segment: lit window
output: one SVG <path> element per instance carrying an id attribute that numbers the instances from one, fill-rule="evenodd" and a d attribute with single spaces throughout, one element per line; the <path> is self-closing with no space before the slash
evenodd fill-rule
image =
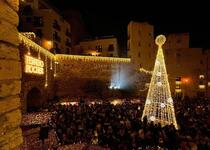
<path id="1" fill-rule="evenodd" d="M 202 79 L 204 78 L 204 75 L 199 75 L 199 78 Z"/>
<path id="2" fill-rule="evenodd" d="M 176 94 L 177 93 L 181 93 L 181 89 L 175 89 Z"/>
<path id="3" fill-rule="evenodd" d="M 205 85 L 199 85 L 199 89 L 205 89 Z"/>
<path id="4" fill-rule="evenodd" d="M 210 82 L 208 82 L 208 86 L 210 86 Z"/>
<path id="5" fill-rule="evenodd" d="M 181 87 L 178 85 L 176 85 L 176 89 L 179 89 Z"/>
<path id="6" fill-rule="evenodd" d="M 181 81 L 176 81 L 176 83 L 175 81 L 176 85 L 180 85 L 181 83 Z"/>

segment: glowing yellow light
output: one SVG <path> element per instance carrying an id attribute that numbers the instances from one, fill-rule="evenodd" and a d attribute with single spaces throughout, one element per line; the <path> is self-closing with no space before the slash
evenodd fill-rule
<path id="1" fill-rule="evenodd" d="M 91 55 L 94 56 L 99 56 L 101 54 L 97 52 L 92 52 Z"/>
<path id="2" fill-rule="evenodd" d="M 45 49 L 50 50 L 52 47 L 53 49 L 53 42 L 45 39 L 42 40 L 42 45 Z"/>
<path id="3" fill-rule="evenodd" d="M 147 117 L 149 121 L 153 121 L 156 124 L 160 123 L 163 126 L 173 124 L 177 130 L 177 124 L 174 111 L 173 100 L 171 97 L 170 85 L 169 84 L 168 79 L 163 52 L 162 46 L 165 42 L 166 40 L 165 36 L 161 35 L 160 35 L 156 38 L 155 42 L 158 46 L 158 50 L 155 63 L 154 69 L 152 73 L 152 76 L 148 91 L 146 100 L 142 116 L 142 121 L 145 116 Z"/>
<path id="4" fill-rule="evenodd" d="M 95 102 L 91 102 L 92 105 L 95 105 Z"/>
<path id="5" fill-rule="evenodd" d="M 45 56 L 45 69 L 46 67 L 45 72 L 45 87 L 48 87 L 48 72 L 47 67 L 48 69 L 47 60 L 47 56 Z"/>
<path id="6" fill-rule="evenodd" d="M 110 103 L 113 105 L 118 105 L 122 104 L 122 101 L 120 100 L 114 100 Z"/>
<path id="7" fill-rule="evenodd" d="M 131 61 L 131 59 L 129 58 L 124 58 L 108 57 L 102 57 L 98 56 L 98 57 L 91 56 L 87 56 L 73 55 L 55 54 L 57 55 L 55 55 L 57 60 L 61 60 L 65 59 L 76 60 L 91 61 L 97 61 L 106 62 L 110 62 L 125 63 L 130 63 Z"/>
<path id="8" fill-rule="evenodd" d="M 78 102 L 62 102 L 59 104 L 64 105 L 78 105 Z"/>
<path id="9" fill-rule="evenodd" d="M 155 117 L 153 116 L 151 116 L 150 119 L 151 121 L 155 121 Z"/>
<path id="10" fill-rule="evenodd" d="M 180 89 L 175 89 L 176 94 L 177 93 L 181 93 L 183 91 Z"/>
<path id="11" fill-rule="evenodd" d="M 25 36 L 24 33 L 19 33 L 19 38 L 20 42 L 21 42 L 26 45 L 32 47 L 34 51 L 40 52 L 44 55 L 46 56 L 46 55 L 51 58 L 54 59 L 55 55 L 50 52 L 33 41 Z"/>
<path id="12" fill-rule="evenodd" d="M 208 86 L 210 86 L 210 82 L 208 82 Z"/>
<path id="13" fill-rule="evenodd" d="M 176 83 L 175 81 L 176 85 L 181 85 L 181 81 L 176 81 Z"/>
<path id="14" fill-rule="evenodd" d="M 205 89 L 205 85 L 199 85 L 199 89 Z"/>
<path id="15" fill-rule="evenodd" d="M 44 63 L 43 61 L 28 55 L 25 55 L 25 71 L 26 73 L 39 74 L 44 74 Z"/>
<path id="16" fill-rule="evenodd" d="M 180 88 L 179 84 L 178 86 L 177 84 L 176 89 Z"/>
<path id="17" fill-rule="evenodd" d="M 171 98 L 172 97 L 168 98 L 167 102 L 169 103 L 173 103 L 173 99 Z"/>
<path id="18" fill-rule="evenodd" d="M 152 71 L 149 71 L 143 68 L 140 68 L 139 71 L 142 72 L 143 72 L 147 74 L 152 74 Z"/>
<path id="19" fill-rule="evenodd" d="M 199 75 L 200 80 L 201 79 L 204 79 L 204 75 Z"/>
<path id="20" fill-rule="evenodd" d="M 48 87 L 48 83 L 45 83 L 45 87 Z"/>
<path id="21" fill-rule="evenodd" d="M 22 32 L 21 34 L 32 40 L 34 40 L 36 37 L 35 33 L 33 32 Z"/>

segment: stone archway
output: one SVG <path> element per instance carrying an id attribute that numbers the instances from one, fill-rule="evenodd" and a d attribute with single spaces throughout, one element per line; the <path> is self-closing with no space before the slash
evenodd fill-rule
<path id="1" fill-rule="evenodd" d="M 27 93 L 26 101 L 27 99 L 27 112 L 31 112 L 38 111 L 36 110 L 42 106 L 42 101 L 43 103 L 42 98 L 43 100 L 42 95 L 42 94 L 40 90 L 38 88 L 34 87 Z"/>

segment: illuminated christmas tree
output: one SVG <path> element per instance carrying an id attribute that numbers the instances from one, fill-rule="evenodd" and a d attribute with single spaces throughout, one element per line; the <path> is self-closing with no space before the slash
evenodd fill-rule
<path id="1" fill-rule="evenodd" d="M 177 124 L 174 110 L 173 101 L 172 96 L 171 98 L 171 93 L 169 84 L 168 79 L 163 52 L 162 45 L 165 43 L 166 39 L 164 35 L 160 35 L 156 37 L 155 42 L 157 46 L 158 44 L 158 50 L 157 54 L 154 68 L 147 96 L 146 101 L 143 112 L 142 119 L 143 119 L 146 115 L 149 122 L 152 121 L 156 124 L 160 123 L 162 127 L 163 126 L 173 124 L 177 130 Z"/>

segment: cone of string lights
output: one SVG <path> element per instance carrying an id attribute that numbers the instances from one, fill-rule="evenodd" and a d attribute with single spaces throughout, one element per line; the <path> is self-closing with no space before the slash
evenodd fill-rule
<path id="1" fill-rule="evenodd" d="M 149 122 L 153 121 L 155 125 L 156 124 L 160 123 L 162 127 L 163 126 L 173 124 L 176 129 L 178 128 L 177 125 L 174 108 L 173 101 L 172 97 L 171 96 L 170 86 L 168 81 L 168 77 L 166 69 L 165 63 L 162 46 L 166 41 L 166 37 L 164 35 L 160 35 L 156 37 L 155 42 L 157 46 L 158 44 L 158 50 L 155 63 L 149 88 L 142 116 L 142 121 L 145 116 L 146 116 Z"/>

